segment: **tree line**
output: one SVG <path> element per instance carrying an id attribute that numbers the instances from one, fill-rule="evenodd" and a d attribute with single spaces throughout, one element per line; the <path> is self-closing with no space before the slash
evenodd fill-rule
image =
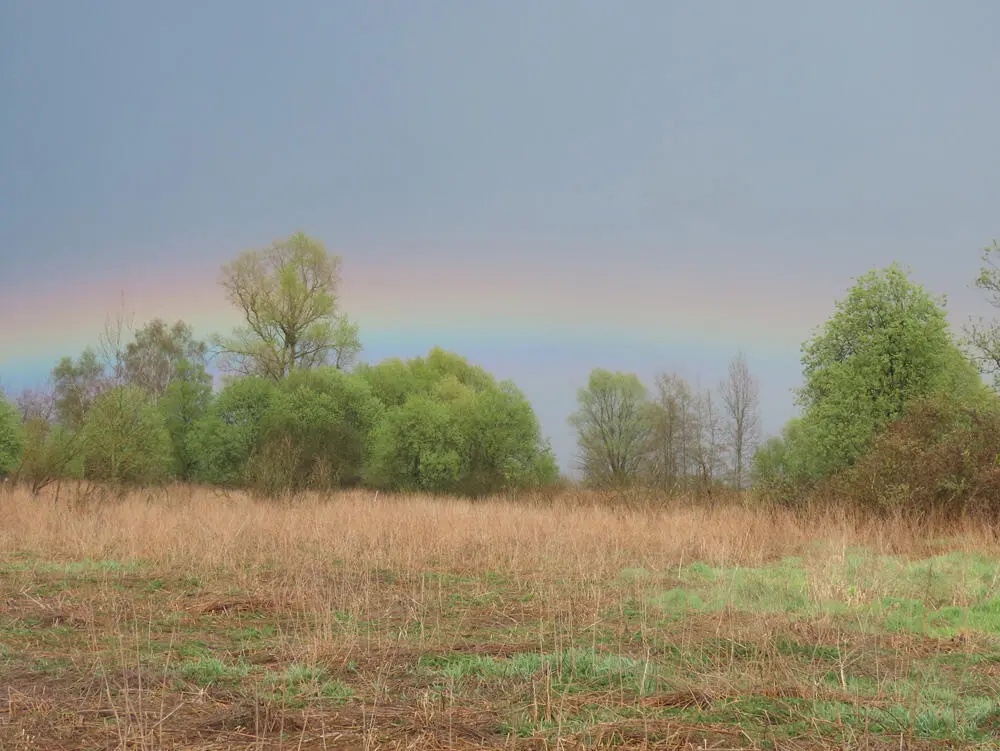
<path id="1" fill-rule="evenodd" d="M 693 388 L 682 376 L 663 372 L 656 377 L 652 393 L 634 374 L 596 369 L 590 375 L 586 386 L 578 390 L 576 411 L 568 418 L 578 434 L 578 466 L 587 484 L 608 489 L 639 484 L 671 495 L 698 492 L 711 493 L 714 486 L 726 485 L 739 491 L 745 487 L 748 469 L 759 434 L 759 389 L 742 352 L 729 363 L 728 375 L 715 390 Z"/>
<path id="2" fill-rule="evenodd" d="M 982 512 L 995 516 L 1000 510 L 1000 327 L 994 321 L 974 320 L 958 335 L 950 329 L 943 300 L 913 281 L 898 264 L 864 273 L 836 304 L 833 316 L 802 345 L 803 383 L 794 393 L 799 412 L 777 435 L 760 442 L 757 385 L 741 354 L 732 361 L 727 378 L 714 391 L 693 389 L 678 375 L 659 374 L 651 393 L 635 375 L 596 370 L 578 394 L 578 408 L 570 418 L 579 435 L 579 464 L 586 482 L 598 486 L 637 486 L 687 494 L 705 492 L 723 483 L 740 490 L 748 479 L 757 499 L 788 505 L 852 503 L 874 512 L 946 515 Z M 975 282 L 995 307 L 1000 307 L 1000 247 L 984 250 L 982 269 Z M 993 376 L 992 389 L 982 376 Z"/>
<path id="3" fill-rule="evenodd" d="M 529 402 L 514 383 L 500 380 L 456 354 L 435 348 L 424 357 L 388 360 L 372 365 L 354 362 L 361 349 L 357 326 L 339 310 L 340 259 L 300 232 L 265 249 L 248 251 L 223 267 L 221 285 L 244 321 L 231 333 L 199 342 L 188 325 L 154 320 L 136 330 L 121 316 L 107 324 L 95 347 L 61 359 L 52 371 L 49 390 L 23 392 L 13 404 L 0 398 L 0 472 L 28 485 L 35 492 L 63 478 L 77 478 L 119 486 L 149 485 L 175 480 L 243 488 L 269 496 L 306 489 L 328 489 L 361 485 L 388 490 L 479 495 L 547 486 L 559 478 L 556 462 Z M 215 357 L 224 376 L 221 390 L 215 391 L 208 358 Z"/>
<path id="4" fill-rule="evenodd" d="M 154 320 L 136 329 L 121 316 L 107 324 L 95 347 L 57 362 L 46 391 L 25 391 L 12 403 L 0 397 L 0 473 L 37 491 L 65 477 L 121 486 L 158 484 L 171 479 L 247 489 L 265 495 L 353 486 L 474 496 L 546 487 L 563 481 L 531 405 L 514 383 L 499 380 L 456 354 L 435 348 L 424 357 L 359 364 L 359 327 L 339 309 L 340 260 L 314 239 L 299 233 L 263 249 L 246 251 L 222 268 L 221 286 L 243 320 L 232 332 L 199 342 L 187 324 Z M 949 330 L 944 303 L 894 265 L 860 276 L 825 324 L 802 346 L 803 384 L 795 393 L 800 412 L 776 435 L 761 442 L 758 385 L 742 352 L 732 358 L 725 378 L 713 388 L 701 388 L 670 372 L 657 375 L 650 390 L 634 374 L 595 369 L 577 395 L 577 409 L 568 417 L 577 434 L 577 463 L 584 485 L 600 488 L 645 487 L 663 494 L 709 493 L 723 486 L 785 504 L 848 497 L 876 509 L 964 510 L 1000 502 L 1000 330 L 994 322 L 972 321 L 960 337 Z M 977 286 L 1000 308 L 1000 247 L 985 250 Z M 217 392 L 208 368 L 213 357 L 224 378 Z M 992 389 L 982 375 L 994 376 Z"/>

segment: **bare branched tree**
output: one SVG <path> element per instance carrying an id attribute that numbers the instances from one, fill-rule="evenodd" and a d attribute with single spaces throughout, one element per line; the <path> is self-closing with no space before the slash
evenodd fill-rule
<path id="1" fill-rule="evenodd" d="M 697 465 L 699 490 L 710 495 L 721 467 L 724 447 L 720 412 L 710 388 L 699 392 L 696 401 L 698 439 L 695 446 L 695 460 Z"/>
<path id="2" fill-rule="evenodd" d="M 135 314 L 127 312 L 124 292 L 121 292 L 121 308 L 114 316 L 108 315 L 103 329 L 98 338 L 98 353 L 106 369 L 106 377 L 113 386 L 123 385 L 127 379 L 125 363 L 126 343 L 134 329 Z"/>
<path id="3" fill-rule="evenodd" d="M 64 427 L 76 430 L 82 427 L 89 409 L 96 399 L 113 385 L 106 373 L 105 365 L 94 350 L 88 347 L 84 350 L 76 361 L 69 357 L 63 357 L 52 371 L 54 405 L 58 422 Z"/>
<path id="4" fill-rule="evenodd" d="M 620 487 L 637 482 L 649 448 L 650 424 L 645 388 L 635 375 L 596 369 L 590 375 L 587 387 L 578 390 L 578 408 L 569 418 L 570 424 L 576 428 L 578 437 L 578 465 L 589 484 L 602 487 Z"/>
<path id="5" fill-rule="evenodd" d="M 964 330 L 964 344 L 970 357 L 982 374 L 993 376 L 994 388 L 1000 391 L 1000 325 L 995 321 L 987 321 L 981 317 L 970 320 Z M 985 293 L 987 300 L 993 307 L 1000 308 L 1000 247 L 995 240 L 992 246 L 985 248 L 981 256 L 982 264 L 980 273 L 974 282 L 974 286 Z"/>
<path id="6" fill-rule="evenodd" d="M 20 414 L 22 423 L 27 423 L 34 420 L 50 423 L 55 420 L 56 414 L 55 397 L 51 391 L 42 391 L 25 389 L 15 398 L 15 404 Z"/>
<path id="7" fill-rule="evenodd" d="M 698 437 L 695 396 L 688 382 L 680 376 L 672 374 L 660 374 L 656 379 L 656 391 L 650 411 L 651 425 L 649 468 L 649 479 L 652 485 L 670 494 L 680 493 L 688 489 L 697 452 Z"/>
<path id="8" fill-rule="evenodd" d="M 758 384 L 750 372 L 745 355 L 741 352 L 736 355 L 729 364 L 728 375 L 719 385 L 719 391 L 725 411 L 725 433 L 731 457 L 732 482 L 736 490 L 743 489 L 747 463 L 759 439 L 759 393 Z"/>

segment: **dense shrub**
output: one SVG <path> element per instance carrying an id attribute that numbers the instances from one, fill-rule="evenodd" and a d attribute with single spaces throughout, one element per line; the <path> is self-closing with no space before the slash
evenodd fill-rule
<path id="1" fill-rule="evenodd" d="M 0 394 L 0 478 L 4 478 L 15 470 L 19 464 L 24 446 L 24 437 L 20 419 L 17 409 Z"/>
<path id="2" fill-rule="evenodd" d="M 281 382 L 264 415 L 259 440 L 248 468 L 247 483 L 266 494 L 307 489 L 327 489 L 356 485 L 360 480 L 366 456 L 367 441 L 383 410 L 381 403 L 373 396 L 367 382 L 359 377 L 329 367 L 294 372 Z"/>
<path id="3" fill-rule="evenodd" d="M 365 483 L 373 487 L 402 491 L 422 491 L 479 496 L 509 490 L 540 487 L 556 480 L 558 474 L 551 451 L 541 438 L 540 426 L 529 402 L 511 382 L 497 382 L 492 376 L 458 356 L 436 348 L 426 357 L 407 361 L 391 360 L 358 371 L 386 407 L 384 416 L 372 433 L 370 456 L 364 475 Z"/>
<path id="4" fill-rule="evenodd" d="M 1000 513 L 1000 408 L 996 403 L 983 407 L 969 408 L 948 395 L 913 403 L 905 415 L 875 440 L 870 451 L 849 470 L 834 479 L 829 486 L 839 496 L 866 509 L 881 513 L 902 513 L 915 516 L 953 517 L 969 512 Z"/>
<path id="5" fill-rule="evenodd" d="M 66 428 L 43 419 L 35 417 L 27 421 L 23 427 L 25 439 L 22 458 L 16 472 L 17 480 L 26 484 L 34 495 L 56 481 L 73 476 L 79 477 L 82 472 L 79 465 L 83 438 L 81 432 Z"/>
<path id="6" fill-rule="evenodd" d="M 230 487 L 243 485 L 249 459 L 259 447 L 265 419 L 278 390 L 273 380 L 258 377 L 244 377 L 233 380 L 224 387 L 212 404 L 207 414 L 191 427 L 187 440 L 188 451 L 193 463 L 193 476 L 201 482 Z"/>
<path id="7" fill-rule="evenodd" d="M 1000 409 L 995 402 L 985 406 L 969 407 L 949 396 L 941 396 L 912 403 L 904 415 L 875 440 L 870 450 L 851 468 L 832 479 L 828 488 L 842 499 L 879 513 L 901 513 L 918 516 L 954 516 L 969 512 L 1000 513 Z"/>
<path id="8" fill-rule="evenodd" d="M 171 463 L 171 442 L 163 416 L 157 409 L 146 392 L 136 386 L 119 386 L 103 393 L 95 401 L 87 413 L 83 428 L 81 451 L 84 478 L 117 484 L 149 485 L 164 481 L 169 475 Z"/>

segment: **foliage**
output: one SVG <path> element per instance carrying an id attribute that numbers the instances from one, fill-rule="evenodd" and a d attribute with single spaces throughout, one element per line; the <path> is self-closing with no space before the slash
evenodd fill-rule
<path id="1" fill-rule="evenodd" d="M 470 495 L 484 495 L 499 489 L 524 488 L 537 488 L 554 482 L 558 477 L 558 470 L 551 448 L 541 442 L 541 429 L 531 404 L 512 382 L 501 382 L 495 388 L 478 391 L 469 411 L 465 413 L 469 460 L 468 474 L 463 483 L 463 490 Z"/>
<path id="2" fill-rule="evenodd" d="M 110 387 L 110 383 L 105 373 L 105 367 L 93 349 L 86 348 L 75 363 L 71 357 L 63 357 L 52 371 L 54 404 L 57 420 L 64 426 L 71 429 L 81 429 L 86 419 L 88 410 L 97 398 Z"/>
<path id="3" fill-rule="evenodd" d="M 635 482 L 643 466 L 649 446 L 651 423 L 646 400 L 646 389 L 635 375 L 595 368 L 590 374 L 587 387 L 579 389 L 577 394 L 578 408 L 569 418 L 570 424 L 576 429 L 579 452 L 578 462 L 588 484 L 601 487 L 626 485 Z"/>
<path id="4" fill-rule="evenodd" d="M 24 437 L 20 419 L 17 409 L 0 393 L 0 478 L 5 477 L 16 469 L 20 461 L 24 447 Z"/>
<path id="5" fill-rule="evenodd" d="M 492 376 L 458 356 L 435 347 L 426 357 L 407 361 L 395 360 L 358 368 L 358 375 L 366 380 L 387 411 L 372 434 L 370 460 L 365 472 L 365 482 L 379 488 L 483 495 L 500 491 L 536 487 L 554 482 L 558 475 L 550 448 L 541 440 L 540 426 L 528 400 L 511 383 L 495 381 Z"/>
<path id="6" fill-rule="evenodd" d="M 329 253 L 321 243 L 300 232 L 265 249 L 247 251 L 223 268 L 222 285 L 229 299 L 240 311 L 246 323 L 230 336 L 216 338 L 216 344 L 221 348 L 223 368 L 235 373 L 267 377 L 277 381 L 298 369 L 332 365 L 339 369 L 349 367 L 361 349 L 358 337 L 358 327 L 338 311 L 341 258 Z"/>
<path id="7" fill-rule="evenodd" d="M 948 392 L 960 403 L 974 404 L 984 398 L 984 388 L 975 370 L 952 339 L 941 300 L 935 299 L 896 265 L 881 271 L 873 271 L 860 277 L 821 332 L 803 346 L 804 385 L 799 392 L 799 403 L 803 410 L 801 422 L 791 427 L 779 442 L 772 442 L 758 453 L 756 477 L 762 481 L 804 486 L 848 468 L 866 452 L 873 439 L 903 414 L 909 402 Z"/>
<path id="8" fill-rule="evenodd" d="M 463 471 L 463 456 L 466 437 L 462 433 L 460 421 L 453 405 L 437 401 L 426 395 L 414 394 L 400 406 L 390 408 L 372 436 L 371 460 L 366 472 L 366 482 L 372 486 L 399 491 L 454 492 L 461 482 Z"/>
<path id="9" fill-rule="evenodd" d="M 751 470 L 751 480 L 754 488 L 773 500 L 788 504 L 804 502 L 803 488 L 813 486 L 825 476 L 825 468 L 819 463 L 822 456 L 816 437 L 817 424 L 796 416 L 786 423 L 779 436 L 773 437 L 757 448 Z"/>
<path id="10" fill-rule="evenodd" d="M 265 414 L 258 448 L 251 466 L 250 484 L 268 493 L 301 490 L 307 488 L 326 489 L 357 484 L 362 474 L 367 438 L 381 415 L 382 405 L 372 394 L 367 382 L 359 377 L 329 367 L 320 369 L 294 372 L 281 382 Z"/>
<path id="11" fill-rule="evenodd" d="M 37 495 L 41 490 L 54 482 L 67 477 L 80 474 L 78 465 L 83 444 L 83 436 L 81 431 L 76 431 L 48 421 L 37 416 L 29 418 L 23 425 L 24 439 L 24 449 L 21 460 L 16 472 L 16 479 L 28 485 L 32 493 Z"/>
<path id="12" fill-rule="evenodd" d="M 134 386 L 118 386 L 106 392 L 96 399 L 88 413 L 83 429 L 82 459 L 84 478 L 116 484 L 146 485 L 160 483 L 169 476 L 171 456 L 170 436 L 162 416 L 144 391 Z"/>
<path id="13" fill-rule="evenodd" d="M 195 424 L 206 415 L 212 400 L 212 379 L 201 363 L 195 364 L 185 358 L 172 365 L 169 381 L 157 405 L 163 416 L 172 446 L 172 474 L 181 481 L 194 479 L 196 464 L 189 438 Z"/>
<path id="14" fill-rule="evenodd" d="M 846 472 L 834 479 L 832 486 L 837 494 L 868 509 L 883 513 L 904 512 L 910 517 L 917 515 L 955 516 L 970 512 L 986 512 L 994 516 L 1000 509 L 1000 403 L 995 398 L 978 407 L 972 407 L 949 394 L 910 403 L 903 417 L 877 438 L 868 453 Z"/>
<path id="15" fill-rule="evenodd" d="M 192 460 L 195 479 L 206 483 L 232 487 L 241 485 L 244 481 L 248 463 L 260 440 L 265 418 L 278 391 L 277 385 L 270 379 L 252 376 L 233 379 L 218 395 L 204 417 L 193 424 L 187 439 L 187 451 Z"/>
<path id="16" fill-rule="evenodd" d="M 136 332 L 134 341 L 128 343 L 123 353 L 123 369 L 126 382 L 142 388 L 158 400 L 176 379 L 190 379 L 192 372 L 199 368 L 204 371 L 206 364 L 207 345 L 194 339 L 191 327 L 180 320 L 170 326 L 160 319 L 155 319 Z"/>
<path id="17" fill-rule="evenodd" d="M 393 358 L 382 361 L 375 365 L 361 364 L 355 371 L 367 381 L 376 397 L 387 407 L 401 407 L 411 395 L 418 394 L 430 396 L 435 394 L 444 379 L 449 378 L 456 384 L 466 387 L 477 393 L 495 387 L 494 378 L 482 368 L 472 365 L 459 355 L 435 347 L 426 356 L 405 360 Z"/>

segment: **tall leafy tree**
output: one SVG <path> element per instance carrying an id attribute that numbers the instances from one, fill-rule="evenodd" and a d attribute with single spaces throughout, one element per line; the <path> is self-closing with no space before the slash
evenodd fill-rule
<path id="1" fill-rule="evenodd" d="M 361 349 L 357 327 L 338 308 L 341 258 L 326 251 L 322 243 L 300 232 L 265 249 L 247 251 L 223 268 L 221 283 L 229 299 L 241 312 L 245 323 L 227 337 L 215 339 L 222 355 L 221 365 L 232 373 L 266 377 L 278 381 L 295 370 L 331 365 L 341 370 L 350 366 Z"/>
<path id="2" fill-rule="evenodd" d="M 803 412 L 801 422 L 786 437 L 785 445 L 770 444 L 761 456 L 766 464 L 775 465 L 777 457 L 785 457 L 781 472 L 794 482 L 813 480 L 832 474 L 850 465 L 867 450 L 873 438 L 901 416 L 912 401 L 945 392 L 968 404 L 984 399 L 985 389 L 974 367 L 954 342 L 946 318 L 943 300 L 933 297 L 895 264 L 887 269 L 872 271 L 860 277 L 844 299 L 837 302 L 834 315 L 816 335 L 803 346 L 804 384 L 797 397 Z"/>
<path id="3" fill-rule="evenodd" d="M 650 436 L 648 460 L 646 467 L 647 480 L 651 486 L 669 494 L 679 493 L 687 489 L 699 454 L 700 429 L 699 424 L 699 399 L 687 381 L 679 375 L 664 373 L 656 377 L 654 396 L 649 408 L 650 420 Z"/>
<path id="4" fill-rule="evenodd" d="M 58 422 L 65 427 L 72 429 L 80 429 L 84 424 L 88 411 L 96 399 L 112 385 L 105 371 L 105 366 L 93 349 L 87 347 L 76 361 L 69 357 L 63 357 L 52 371 L 53 393 L 55 410 Z"/>
<path id="5" fill-rule="evenodd" d="M 157 400 L 165 394 L 172 383 L 178 379 L 190 380 L 193 373 L 200 368 L 203 372 L 206 366 L 207 344 L 195 339 L 191 327 L 180 320 L 171 325 L 160 319 L 154 319 L 136 332 L 133 340 L 126 344 L 122 357 L 125 382 L 140 387 Z"/>
<path id="6" fill-rule="evenodd" d="M 480 391 L 464 415 L 469 457 L 468 474 L 463 483 L 464 492 L 471 495 L 484 495 L 498 490 L 520 488 L 538 488 L 556 481 L 558 474 L 554 456 L 548 443 L 542 440 L 540 424 L 529 401 L 512 382 L 502 381 L 493 388 Z"/>
<path id="7" fill-rule="evenodd" d="M 577 432 L 578 462 L 587 482 L 597 486 L 621 486 L 636 482 L 639 478 L 650 447 L 651 423 L 646 389 L 634 374 L 595 369 L 590 374 L 587 386 L 578 390 L 577 399 L 578 407 L 568 420 Z"/>

